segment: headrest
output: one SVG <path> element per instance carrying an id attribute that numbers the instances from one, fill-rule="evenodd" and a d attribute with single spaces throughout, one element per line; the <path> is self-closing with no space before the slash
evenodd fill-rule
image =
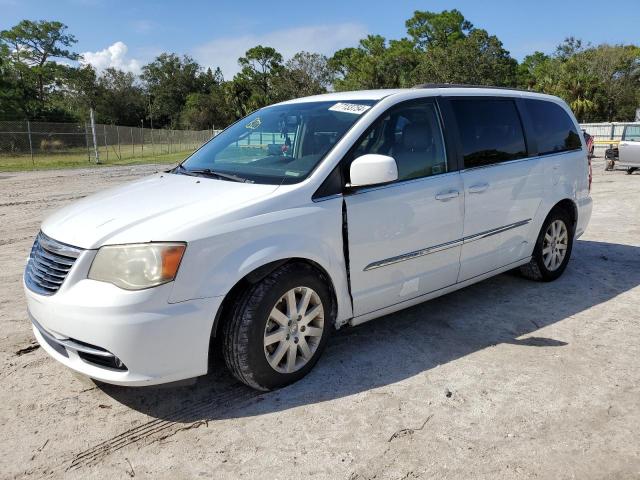
<path id="1" fill-rule="evenodd" d="M 432 139 L 431 129 L 428 123 L 418 122 L 408 123 L 403 129 L 402 142 L 405 149 L 410 150 L 425 150 L 431 145 Z"/>

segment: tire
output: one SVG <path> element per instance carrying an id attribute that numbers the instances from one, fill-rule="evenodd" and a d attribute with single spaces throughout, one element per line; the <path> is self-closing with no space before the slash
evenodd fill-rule
<path id="1" fill-rule="evenodd" d="M 300 380 L 314 367 L 325 347 L 334 325 L 336 309 L 327 278 L 306 263 L 290 263 L 280 267 L 247 289 L 236 301 L 235 306 L 223 326 L 222 350 L 226 365 L 236 378 L 250 387 L 264 391 L 280 388 Z M 291 304 L 295 305 L 295 312 L 289 310 Z M 293 350 L 295 354 L 294 362 L 290 361 Z M 303 304 L 308 294 L 307 308 Z M 305 312 L 297 313 L 304 307 Z"/>
<path id="2" fill-rule="evenodd" d="M 569 214 L 562 208 L 556 207 L 546 218 L 539 234 L 534 248 L 532 257 L 529 263 L 520 267 L 520 272 L 527 278 L 539 281 L 553 281 L 560 277 L 564 271 L 570 259 L 574 237 L 573 223 Z M 558 225 L 563 225 L 566 236 L 566 242 L 561 242 L 558 237 L 554 237 L 551 230 L 553 224 L 558 232 Z M 559 255 L 550 260 L 550 251 L 552 258 L 554 249 L 560 253 L 564 244 L 564 255 L 560 260 Z M 556 242 L 549 242 L 549 238 L 555 238 Z"/>
<path id="3" fill-rule="evenodd" d="M 626 173 L 630 175 L 634 173 L 633 172 L 637 170 L 637 168 L 635 167 L 629 167 L 626 172 Z"/>

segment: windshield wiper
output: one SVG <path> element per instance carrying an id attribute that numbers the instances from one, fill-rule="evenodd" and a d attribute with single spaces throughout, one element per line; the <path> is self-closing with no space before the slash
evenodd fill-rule
<path id="1" fill-rule="evenodd" d="M 211 178 L 216 178 L 218 179 L 244 183 L 248 182 L 248 179 L 238 176 L 226 173 L 218 172 L 207 168 L 203 169 L 188 169 L 183 166 L 184 165 L 180 165 L 176 168 L 183 174 L 193 176 L 205 176 Z"/>

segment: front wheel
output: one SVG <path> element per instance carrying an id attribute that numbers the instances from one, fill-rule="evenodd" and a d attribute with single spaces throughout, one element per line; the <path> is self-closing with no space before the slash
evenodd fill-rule
<path id="1" fill-rule="evenodd" d="M 629 167 L 627 170 L 627 174 L 634 174 L 632 173 L 638 169 L 639 168 L 635 167 Z"/>
<path id="2" fill-rule="evenodd" d="M 261 390 L 270 390 L 288 385 L 304 377 L 313 367 L 322 353 L 334 324 L 335 310 L 327 279 L 308 264 L 294 263 L 282 266 L 246 290 L 237 301 L 230 318 L 226 319 L 223 329 L 223 352 L 227 366 L 236 378 L 249 386 Z"/>
<path id="3" fill-rule="evenodd" d="M 543 225 L 536 242 L 531 260 L 529 263 L 520 267 L 521 273 L 528 278 L 541 281 L 553 281 L 562 275 L 569 261 L 572 249 L 574 235 L 571 218 L 563 208 L 555 208 L 548 216 Z"/>

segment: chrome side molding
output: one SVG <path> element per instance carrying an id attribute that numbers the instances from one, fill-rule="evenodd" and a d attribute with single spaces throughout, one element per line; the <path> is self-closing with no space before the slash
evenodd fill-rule
<path id="1" fill-rule="evenodd" d="M 379 268 L 441 251 L 495 235 L 509 230 L 523 226 L 531 222 L 531 218 L 485 231 L 455 240 L 396 256 L 374 262 L 365 267 L 363 271 L 367 271 Z"/>
<path id="2" fill-rule="evenodd" d="M 365 267 L 364 271 L 368 271 L 415 258 L 441 251 L 461 245 L 463 243 L 463 239 L 453 241 L 429 247 L 423 249 L 382 260 L 371 263 Z"/>

